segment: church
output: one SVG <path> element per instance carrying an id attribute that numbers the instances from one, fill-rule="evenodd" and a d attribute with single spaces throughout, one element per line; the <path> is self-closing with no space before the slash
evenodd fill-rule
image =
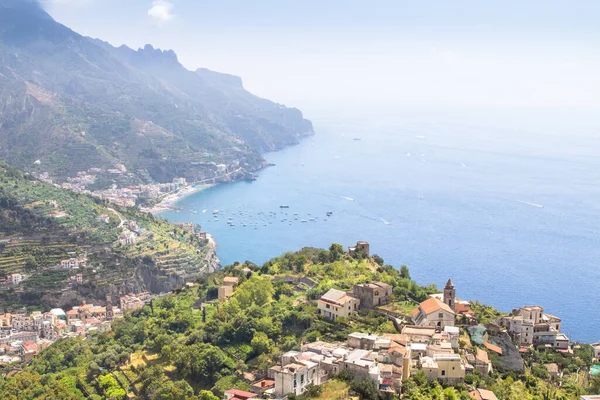
<path id="1" fill-rule="evenodd" d="M 437 296 L 433 296 L 421 303 L 411 314 L 412 323 L 418 326 L 433 326 L 442 329 L 447 326 L 454 326 L 456 317 L 456 298 L 455 289 L 451 279 L 449 279 L 444 289 L 444 293 L 441 299 Z"/>

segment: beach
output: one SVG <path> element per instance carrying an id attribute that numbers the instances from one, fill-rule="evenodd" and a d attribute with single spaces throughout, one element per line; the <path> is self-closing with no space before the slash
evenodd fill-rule
<path id="1" fill-rule="evenodd" d="M 144 208 L 140 208 L 144 212 L 149 212 L 155 214 L 169 210 L 176 210 L 175 204 L 179 201 L 186 197 L 211 187 L 216 185 L 212 184 L 200 184 L 198 185 L 189 185 L 182 188 L 175 192 L 169 194 L 163 197 L 159 203 L 152 207 Z"/>

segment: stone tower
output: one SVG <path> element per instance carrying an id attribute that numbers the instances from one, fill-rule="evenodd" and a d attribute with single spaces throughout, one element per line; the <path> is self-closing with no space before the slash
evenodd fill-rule
<path id="1" fill-rule="evenodd" d="M 455 289 L 453 283 L 451 279 L 449 279 L 445 286 L 444 291 L 443 298 L 443 302 L 449 306 L 454 312 L 455 310 L 455 301 L 456 303 Z"/>
<path id="2" fill-rule="evenodd" d="M 110 295 L 107 295 L 106 300 L 106 320 L 111 321 L 114 319 L 114 314 L 113 307 Z"/>

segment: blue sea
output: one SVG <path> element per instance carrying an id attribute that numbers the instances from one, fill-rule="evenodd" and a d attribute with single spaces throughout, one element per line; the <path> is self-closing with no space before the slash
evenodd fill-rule
<path id="1" fill-rule="evenodd" d="M 307 246 L 327 247 L 334 241 L 348 247 L 361 239 L 370 242 L 371 250 L 396 267 L 407 264 L 413 278 L 420 284 L 436 283 L 441 288 L 449 277 L 455 282 L 458 297 L 487 303 L 507 312 L 524 305 L 542 304 L 546 311 L 563 318 L 563 331 L 573 340 L 592 342 L 600 339 L 600 151 L 600 123 L 592 122 L 584 116 L 555 113 L 465 112 L 426 112 L 408 110 L 386 118 L 319 119 L 315 121 L 316 135 L 282 151 L 266 154 L 268 161 L 277 165 L 261 171 L 258 180 L 216 186 L 183 199 L 179 204 L 181 210 L 161 214 L 172 221 L 193 221 L 212 234 L 218 243 L 218 255 L 223 264 L 248 260 L 259 264 L 275 256 Z M 218 218 L 211 212 L 219 209 Z"/>

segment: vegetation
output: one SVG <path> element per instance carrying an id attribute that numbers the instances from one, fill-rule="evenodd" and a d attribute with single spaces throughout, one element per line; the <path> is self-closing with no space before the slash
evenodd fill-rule
<path id="1" fill-rule="evenodd" d="M 52 306 L 52 294 L 63 289 L 78 291 L 83 286 L 87 293 L 97 293 L 100 298 L 112 288 L 136 277 L 138 268 L 147 268 L 153 276 L 168 276 L 179 270 L 186 275 L 201 272 L 206 265 L 205 257 L 209 248 L 193 234 L 171 224 L 164 220 L 131 208 L 121 208 L 86 195 L 77 194 L 39 181 L 0 162 L 0 277 L 19 272 L 26 277 L 23 283 L 15 287 L 0 290 L 0 305 L 7 307 L 16 306 L 23 303 L 36 306 Z M 125 221 L 135 221 L 142 229 L 135 244 L 119 245 L 116 239 L 126 226 Z M 58 267 L 61 260 L 87 256 L 87 268 L 81 268 L 76 272 L 62 269 Z M 79 284 L 68 279 L 76 273 L 83 273 L 84 282 Z M 176 279 L 173 287 L 165 286 L 165 291 L 178 286 L 183 281 Z M 100 220 L 101 214 L 109 217 L 108 224 Z M 144 289 L 144 282 L 137 278 L 135 283 Z"/>
<path id="2" fill-rule="evenodd" d="M 121 399 L 127 396 L 143 399 L 220 399 L 228 388 L 250 389 L 243 376 L 246 371 L 263 377 L 269 367 L 278 363 L 282 352 L 299 348 L 301 341 L 327 340 L 345 340 L 348 333 L 358 330 L 383 333 L 396 331 L 387 319 L 372 311 L 362 311 L 356 316 L 331 322 L 317 316 L 315 301 L 328 288 L 348 289 L 355 283 L 378 280 L 406 289 L 410 298 L 422 298 L 430 291 L 401 276 L 399 271 L 388 266 L 382 266 L 367 257 L 359 260 L 338 253 L 336 245 L 328 251 L 308 248 L 296 253 L 288 253 L 259 266 L 249 262 L 230 266 L 200 279 L 194 287 L 186 287 L 114 322 L 112 331 L 86 339 L 64 339 L 45 350 L 20 372 L 0 381 L 0 398 L 5 399 Z M 508 373 L 492 375 L 484 379 L 479 373 L 467 376 L 467 384 L 494 390 L 500 399 L 570 399 L 588 391 L 595 390 L 592 382 L 576 381 L 572 372 L 590 365 L 591 354 L 589 346 L 581 346 L 571 355 L 552 352 L 533 352 L 527 359 L 527 368 L 523 374 Z M 322 387 L 312 387 L 298 399 L 333 399 L 354 396 L 363 399 L 393 399 L 391 394 L 379 393 L 370 381 L 357 380 L 343 373 Z M 468 399 L 467 386 L 443 387 L 436 382 L 429 383 L 420 371 L 404 384 L 405 399 Z M 237 276 L 240 282 L 228 302 L 217 302 L 214 297 L 225 276 Z M 549 381 L 538 365 L 546 362 L 557 362 L 566 372 L 561 387 Z M 284 276 L 309 277 L 317 284 L 313 289 L 279 279 Z M 253 273 L 244 272 L 247 266 Z"/>

